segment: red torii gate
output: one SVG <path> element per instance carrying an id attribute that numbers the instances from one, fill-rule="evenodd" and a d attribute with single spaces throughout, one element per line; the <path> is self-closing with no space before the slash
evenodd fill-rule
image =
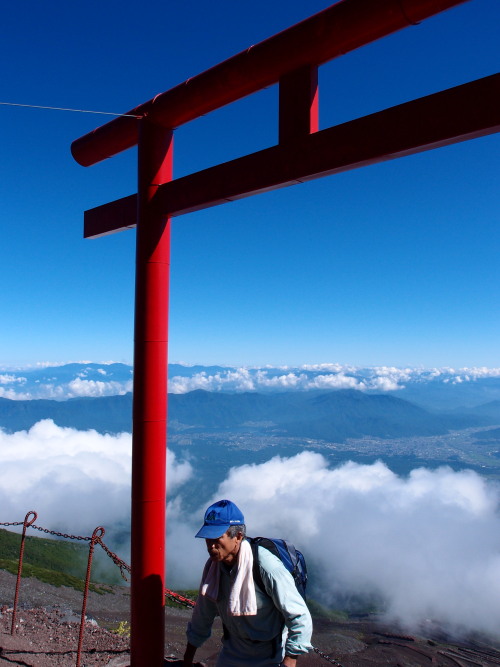
<path id="1" fill-rule="evenodd" d="M 461 0 L 344 0 L 173 88 L 76 140 L 72 145 L 73 157 L 87 167 L 138 144 L 138 193 L 85 212 L 84 236 L 90 238 L 137 226 L 134 370 L 132 501 L 131 663 L 133 667 L 159 666 L 163 664 L 164 622 L 165 534 L 168 298 L 170 238 L 170 218 L 261 192 L 497 132 L 500 128 L 500 74 L 494 75 L 320 131 L 318 127 L 318 66 L 336 57 L 465 1 Z M 186 122 L 275 83 L 279 83 L 279 143 L 275 146 L 172 181 L 172 154 L 173 130 Z"/>

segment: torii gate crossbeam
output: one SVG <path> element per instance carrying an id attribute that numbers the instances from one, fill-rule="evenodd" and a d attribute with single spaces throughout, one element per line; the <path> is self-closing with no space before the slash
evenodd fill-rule
<path id="1" fill-rule="evenodd" d="M 499 131 L 498 101 L 500 89 L 500 73 L 412 101 L 302 137 L 298 136 L 292 144 L 281 144 L 177 179 L 159 186 L 152 202 L 154 208 L 174 217 L 274 189 L 304 182 L 317 178 L 487 135 Z M 84 237 L 93 238 L 136 227 L 137 195 L 133 194 L 87 211 L 84 216 Z"/>
<path id="2" fill-rule="evenodd" d="M 456 5 L 466 0 L 344 0 L 181 84 L 73 142 L 72 155 L 85 167 L 138 144 L 138 193 L 85 212 L 85 237 L 94 237 L 137 226 L 134 370 L 132 503 L 132 626 L 131 667 L 159 667 L 163 664 L 164 630 L 165 528 L 168 304 L 170 231 L 171 217 L 264 191 L 484 135 L 500 130 L 500 75 L 495 75 L 318 132 L 317 67 L 329 60 Z M 184 123 L 275 83 L 279 83 L 279 145 L 172 181 L 172 157 L 173 129 Z"/>

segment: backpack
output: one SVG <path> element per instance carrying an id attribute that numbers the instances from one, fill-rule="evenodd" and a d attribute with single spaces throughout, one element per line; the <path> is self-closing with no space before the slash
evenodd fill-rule
<path id="1" fill-rule="evenodd" d="M 306 588 L 308 576 L 306 563 L 303 555 L 292 543 L 282 539 L 273 538 L 257 537 L 255 538 L 247 538 L 252 548 L 254 559 L 253 573 L 254 579 L 263 592 L 266 592 L 262 579 L 258 565 L 258 546 L 262 546 L 279 558 L 285 567 L 292 574 L 296 588 L 305 601 L 306 597 Z"/>

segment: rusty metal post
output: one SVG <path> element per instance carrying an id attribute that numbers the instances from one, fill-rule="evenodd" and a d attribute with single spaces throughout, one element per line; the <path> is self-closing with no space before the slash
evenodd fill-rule
<path id="1" fill-rule="evenodd" d="M 13 635 L 15 630 L 15 623 L 17 611 L 20 583 L 22 574 L 24 550 L 25 543 L 26 529 L 36 521 L 37 517 L 37 513 L 34 511 L 29 511 L 26 515 L 23 524 L 23 529 L 20 548 L 18 565 L 18 569 L 14 601 L 11 628 L 11 635 Z M 29 519 L 30 515 L 33 515 L 31 519 Z"/>
<path id="2" fill-rule="evenodd" d="M 90 579 L 93 555 L 95 545 L 105 533 L 105 529 L 102 527 L 97 527 L 94 531 L 91 538 L 89 546 L 89 551 L 86 575 L 84 586 L 84 590 L 82 608 L 80 626 L 78 645 L 77 652 L 76 667 L 80 667 L 81 654 L 85 625 L 86 609 Z"/>
<path id="3" fill-rule="evenodd" d="M 144 119 L 139 122 L 138 167 L 138 191 L 134 368 L 132 478 L 131 667 L 161 667 L 163 663 L 165 610 L 164 606 L 165 558 L 166 464 L 168 308 L 170 249 L 170 219 L 154 211 L 152 201 L 158 186 L 172 179 L 172 159 L 173 133 Z"/>

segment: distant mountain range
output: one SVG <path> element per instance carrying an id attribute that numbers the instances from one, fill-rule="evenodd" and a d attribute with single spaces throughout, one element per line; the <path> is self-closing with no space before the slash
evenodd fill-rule
<path id="1" fill-rule="evenodd" d="M 198 389 L 219 393 L 239 393 L 254 392 L 259 394 L 309 392 L 350 389 L 358 391 L 364 395 L 387 394 L 403 399 L 432 411 L 470 408 L 500 399 L 500 369 L 474 368 L 450 369 L 422 369 L 383 367 L 366 368 L 332 364 L 305 365 L 298 367 L 264 367 L 256 368 L 170 364 L 169 369 L 169 393 L 174 394 L 185 394 Z M 17 400 L 42 399 L 64 400 L 76 398 L 124 395 L 132 390 L 133 369 L 130 365 L 119 363 L 90 363 L 82 362 L 69 364 L 0 370 L 0 397 Z"/>
<path id="2" fill-rule="evenodd" d="M 285 458 L 307 451 L 321 453 L 333 467 L 349 460 L 362 464 L 383 460 L 395 473 L 405 475 L 418 466 L 451 466 L 455 469 L 471 468 L 484 475 L 499 476 L 500 416 L 500 399 L 488 400 L 470 407 L 459 407 L 451 400 L 452 409 L 442 410 L 427 408 L 403 398 L 404 390 L 387 393 L 355 389 L 225 392 L 196 389 L 187 393 L 169 393 L 169 447 L 181 461 L 196 462 L 196 485 L 189 485 L 181 494 L 184 505 L 194 510 L 207 497 L 214 493 L 231 468 L 262 463 L 278 455 Z M 132 392 L 124 392 L 118 395 L 77 397 L 64 400 L 44 399 L 16 400 L 0 397 L 0 428 L 9 433 L 28 430 L 40 420 L 51 419 L 59 426 L 111 434 L 132 431 Z M 64 368 L 69 384 L 87 381 L 89 389 L 99 384 L 92 376 L 98 369 L 87 370 L 86 379 L 74 379 L 68 368 Z M 496 390 L 494 381 L 485 392 L 483 386 L 491 377 L 468 384 L 480 395 L 492 396 Z M 116 382 L 119 374 L 130 376 L 130 367 L 106 369 L 106 382 Z M 467 430 L 474 431 L 475 442 L 468 440 Z M 441 383 L 445 397 L 451 386 Z M 196 376 L 183 376 L 189 382 Z M 212 369 L 216 376 L 220 369 Z"/>
<path id="3" fill-rule="evenodd" d="M 22 430 L 29 430 L 34 424 L 43 419 L 52 419 L 58 426 L 74 428 L 80 430 L 88 430 L 93 429 L 101 433 L 131 432 L 132 393 L 121 396 L 113 396 L 98 398 L 83 398 L 60 401 L 44 399 L 24 400 L 13 400 L 0 398 L 0 427 L 10 433 Z"/>
<path id="4" fill-rule="evenodd" d="M 369 394 L 355 390 L 320 391 L 264 394 L 252 392 L 230 394 L 196 390 L 185 394 L 170 394 L 169 399 L 169 429 L 171 433 L 192 433 L 222 431 L 258 433 L 342 442 L 349 438 L 375 437 L 390 438 L 444 434 L 450 430 L 500 423 L 500 400 L 476 408 L 454 413 L 432 412 L 393 395 L 381 394 Z M 9 432 L 28 429 L 39 420 L 50 418 L 58 425 L 83 430 L 93 429 L 102 433 L 131 432 L 132 394 L 128 394 L 95 398 L 76 398 L 65 401 L 45 400 L 13 400 L 0 398 L 0 427 Z"/>

